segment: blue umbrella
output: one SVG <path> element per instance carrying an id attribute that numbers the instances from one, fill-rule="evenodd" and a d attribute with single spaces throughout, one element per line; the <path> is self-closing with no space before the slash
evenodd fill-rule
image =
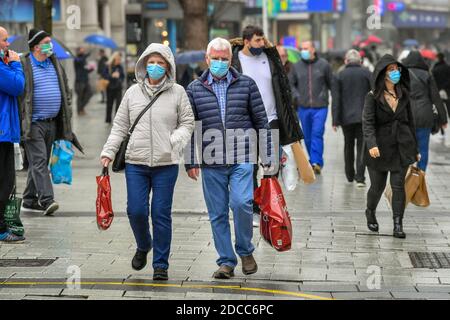
<path id="1" fill-rule="evenodd" d="M 176 60 L 176 64 L 187 64 L 201 62 L 205 60 L 205 51 L 185 51 L 187 52 L 180 53 L 176 55 L 175 60 Z"/>
<path id="2" fill-rule="evenodd" d="M 406 47 L 414 47 L 419 46 L 419 42 L 417 40 L 413 39 L 408 39 L 404 41 L 403 44 Z"/>
<path id="3" fill-rule="evenodd" d="M 10 44 L 10 49 L 19 52 L 29 52 L 28 39 L 24 36 L 18 35 L 14 35 L 7 39 Z M 53 45 L 53 49 L 54 53 L 59 60 L 72 59 L 73 55 L 69 49 L 62 43 L 52 37 L 51 41 Z"/>
<path id="4" fill-rule="evenodd" d="M 84 42 L 92 44 L 101 46 L 102 47 L 110 48 L 114 50 L 118 48 L 118 46 L 113 39 L 106 37 L 102 35 L 94 34 L 87 36 L 84 40 Z"/>

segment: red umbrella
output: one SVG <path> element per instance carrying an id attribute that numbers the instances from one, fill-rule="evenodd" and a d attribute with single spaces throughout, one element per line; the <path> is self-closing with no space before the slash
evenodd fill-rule
<path id="1" fill-rule="evenodd" d="M 366 42 L 370 43 L 374 43 L 379 44 L 383 43 L 383 40 L 380 38 L 374 35 L 370 35 L 366 40 Z"/>
<path id="2" fill-rule="evenodd" d="M 437 53 L 432 50 L 428 49 L 423 49 L 419 51 L 424 59 L 425 58 L 431 60 L 436 60 L 437 56 Z"/>

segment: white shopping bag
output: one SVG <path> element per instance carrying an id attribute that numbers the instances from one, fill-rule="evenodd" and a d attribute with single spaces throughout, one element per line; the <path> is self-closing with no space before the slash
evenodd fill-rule
<path id="1" fill-rule="evenodd" d="M 281 174 L 283 183 L 285 187 L 288 191 L 295 191 L 298 181 L 299 175 L 298 176 L 297 166 L 291 146 L 292 145 L 282 146 L 283 152 L 281 163 Z"/>
<path id="2" fill-rule="evenodd" d="M 21 151 L 20 146 L 18 143 L 14 143 L 14 152 L 15 166 L 15 170 L 18 171 L 24 170 L 23 169 L 23 159 Z"/>

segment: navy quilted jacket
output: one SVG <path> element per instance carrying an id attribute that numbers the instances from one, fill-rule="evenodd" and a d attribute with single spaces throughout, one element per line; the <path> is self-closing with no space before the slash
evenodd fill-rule
<path id="1" fill-rule="evenodd" d="M 225 116 L 225 127 L 222 121 L 218 100 L 211 86 L 208 85 L 208 78 L 209 70 L 205 71 L 202 76 L 191 83 L 186 90 L 194 112 L 196 123 L 195 133 L 191 139 L 190 154 L 190 162 L 186 160 L 186 169 L 202 166 L 220 166 L 241 163 L 256 163 L 257 147 L 256 133 L 259 133 L 259 139 L 267 144 L 266 150 L 258 150 L 263 163 L 269 164 L 273 153 L 272 138 L 264 105 L 258 88 L 254 80 L 237 72 L 235 68 L 230 68 L 233 78 L 228 88 L 227 95 L 227 102 Z M 194 157 L 194 150 L 201 145 L 202 147 Z M 237 129 L 242 129 L 240 133 Z M 256 129 L 250 131 L 247 129 Z M 201 158 L 198 158 L 199 153 Z"/>

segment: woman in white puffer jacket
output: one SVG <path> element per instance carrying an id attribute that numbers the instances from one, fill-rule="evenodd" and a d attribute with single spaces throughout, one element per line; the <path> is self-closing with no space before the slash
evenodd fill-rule
<path id="1" fill-rule="evenodd" d="M 125 172 L 127 185 L 127 212 L 137 245 L 137 250 L 132 262 L 133 269 L 141 270 L 146 266 L 148 253 L 153 247 L 153 280 L 168 280 L 168 261 L 172 235 L 172 226 L 171 213 L 174 189 L 178 175 L 178 168 L 184 146 L 189 142 L 195 125 L 194 115 L 187 95 L 183 87 L 175 83 L 175 60 L 170 48 L 161 44 L 151 43 L 136 64 L 136 78 L 138 82 L 127 90 L 119 108 L 110 134 L 101 154 L 102 165 L 106 167 L 113 161 L 122 141 L 138 116 L 157 93 L 163 92 L 150 109 L 143 115 L 130 138 L 125 158 L 126 164 Z M 152 216 L 153 240 L 150 232 L 149 217 L 150 211 Z M 151 209 L 149 195 L 152 190 Z"/>

